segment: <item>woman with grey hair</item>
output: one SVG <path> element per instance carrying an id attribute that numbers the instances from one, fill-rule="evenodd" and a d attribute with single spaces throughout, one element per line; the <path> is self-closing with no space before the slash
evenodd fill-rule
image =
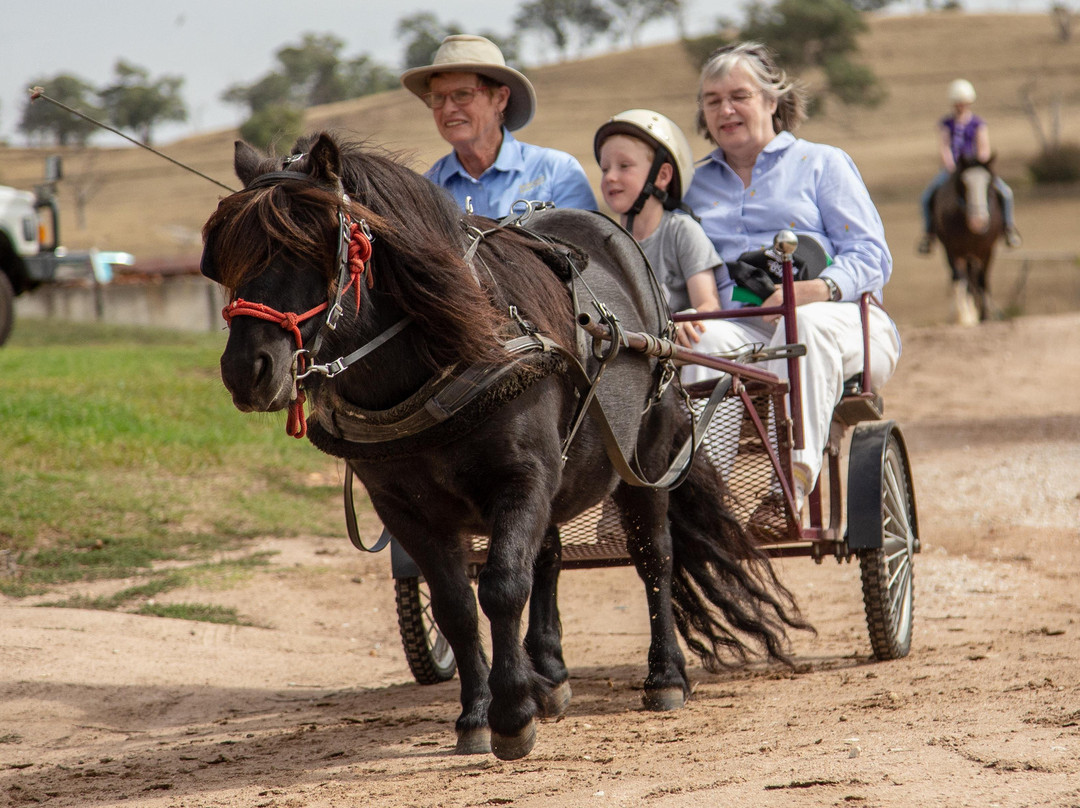
<path id="1" fill-rule="evenodd" d="M 755 251 L 771 246 L 777 231 L 788 230 L 817 242 L 829 257 L 828 266 L 814 278 L 795 281 L 799 341 L 808 349 L 801 361 L 805 449 L 793 452 L 796 504 L 800 509 L 804 497 L 816 484 L 835 406 L 842 396 L 845 380 L 864 369 L 860 298 L 867 291 L 879 305 L 870 305 L 869 324 L 872 378 L 863 383 L 877 391 L 892 375 L 901 350 L 896 328 L 879 303 L 893 265 L 882 222 L 853 160 L 841 149 L 796 138 L 793 132 L 805 118 L 805 95 L 799 84 L 788 77 L 764 45 L 748 42 L 720 48 L 710 56 L 701 72 L 698 91 L 698 129 L 716 148 L 700 163 L 685 199 L 700 217 L 702 225 L 729 270 Z M 777 315 L 712 321 L 708 328 L 710 352 L 732 351 L 748 344 L 783 345 L 786 339 Z M 727 270 L 717 276 L 723 308 L 741 307 L 744 299 Z M 784 519 L 765 512 L 750 523 L 765 539 L 776 540 L 768 526 L 783 526 Z M 782 304 L 782 287 L 766 291 L 761 305 L 770 307 Z M 769 362 L 769 369 L 786 378 L 786 361 Z M 763 504 L 778 511 L 783 501 L 775 497 Z"/>

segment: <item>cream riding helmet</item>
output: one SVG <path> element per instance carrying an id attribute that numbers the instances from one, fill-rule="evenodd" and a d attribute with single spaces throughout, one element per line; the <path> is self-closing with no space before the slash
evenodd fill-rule
<path id="1" fill-rule="evenodd" d="M 617 114 L 599 128 L 594 137 L 594 156 L 599 163 L 601 148 L 606 139 L 616 134 L 623 134 L 643 140 L 654 149 L 655 155 L 645 184 L 638 198 L 628 213 L 628 229 L 632 229 L 633 218 L 639 213 L 650 196 L 656 196 L 667 210 L 681 209 L 693 215 L 692 210 L 682 202 L 682 197 L 694 174 L 694 163 L 690 145 L 682 130 L 667 117 L 655 111 L 643 109 L 632 109 Z M 673 177 L 666 191 L 656 187 L 655 182 L 661 167 L 666 161 L 674 166 Z"/>
<path id="2" fill-rule="evenodd" d="M 956 79 L 950 83 L 948 90 L 948 101 L 953 104 L 961 103 L 970 104 L 975 102 L 976 98 L 975 89 L 970 81 L 963 79 Z"/>

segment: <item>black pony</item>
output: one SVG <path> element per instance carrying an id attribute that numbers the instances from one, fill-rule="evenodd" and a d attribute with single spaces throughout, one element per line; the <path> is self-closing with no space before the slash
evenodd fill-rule
<path id="1" fill-rule="evenodd" d="M 953 290 L 953 317 L 960 324 L 973 325 L 988 318 L 993 311 L 988 282 L 990 267 L 996 243 L 1005 231 L 1002 200 L 994 186 L 993 159 L 983 162 L 973 158 L 961 158 L 955 170 L 935 194 L 932 206 L 933 230 L 944 247 L 951 274 Z"/>
<path id="2" fill-rule="evenodd" d="M 460 678 L 462 711 L 456 723 L 459 753 L 491 750 L 505 760 L 526 755 L 534 745 L 536 718 L 561 714 L 570 699 L 556 598 L 561 549 L 557 526 L 611 495 L 628 535 L 628 551 L 646 587 L 652 633 L 644 700 L 651 710 L 681 707 L 690 690 L 676 628 L 710 670 L 758 650 L 786 662 L 785 628 L 808 628 L 766 559 L 722 508 L 720 482 L 701 452 L 683 484 L 672 491 L 621 482 L 611 457 L 629 457 L 635 471 L 654 480 L 666 472 L 688 432 L 687 411 L 664 363 L 626 350 L 606 364 L 594 392 L 607 420 L 576 416 L 585 397 L 571 370 L 578 361 L 594 377 L 599 369 L 593 346 L 576 334 L 572 300 L 601 301 L 627 329 L 663 334 L 669 316 L 646 264 L 628 233 L 598 213 L 542 209 L 515 227 L 461 214 L 444 192 L 391 157 L 321 134 L 300 141 L 286 160 L 266 158 L 238 142 L 234 166 L 246 189 L 223 199 L 204 227 L 203 273 L 223 284 L 232 297 L 225 313 L 232 326 L 220 366 L 223 380 L 240 411 L 291 410 L 290 432 L 304 434 L 304 394 L 312 407 L 308 438 L 323 451 L 344 459 L 366 487 L 377 514 L 419 566 L 429 586 L 434 619 L 454 650 Z M 479 641 L 477 608 L 464 560 L 469 535 L 489 536 L 489 552 L 478 581 L 478 602 L 490 621 L 491 667 Z M 531 606 L 524 641 L 519 629 L 526 602 Z"/>

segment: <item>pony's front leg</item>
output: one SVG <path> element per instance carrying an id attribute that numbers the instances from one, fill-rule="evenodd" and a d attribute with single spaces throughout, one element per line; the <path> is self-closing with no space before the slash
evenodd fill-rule
<path id="1" fill-rule="evenodd" d="M 561 716 L 568 706 L 572 695 L 569 683 L 561 645 L 561 625 L 557 601 L 557 588 L 561 565 L 561 544 L 558 529 L 552 525 L 546 532 L 534 565 L 533 586 L 529 602 L 529 623 L 524 645 L 535 671 L 554 684 L 553 688 L 545 697 L 540 707 L 540 716 L 544 718 L 555 718 Z"/>
<path id="2" fill-rule="evenodd" d="M 667 520 L 668 495 L 663 492 L 628 486 L 623 482 L 616 489 L 612 497 L 620 510 L 623 526 L 627 534 L 627 550 L 644 584 L 649 609 L 651 641 L 648 656 L 648 674 L 644 684 L 643 703 L 647 709 L 661 711 L 682 708 L 690 692 L 684 656 L 678 642 L 672 602 L 672 542 Z"/>
<path id="3" fill-rule="evenodd" d="M 461 712 L 456 722 L 456 754 L 479 754 L 490 752 L 490 732 L 488 726 L 488 707 L 490 700 L 488 685 L 489 668 L 480 640 L 476 602 L 463 560 L 455 548 L 452 537 L 438 536 L 434 528 L 416 518 L 408 508 L 398 508 L 387 512 L 386 525 L 422 571 L 429 590 L 432 617 L 454 652 L 460 685 Z"/>
<path id="4" fill-rule="evenodd" d="M 491 750 L 490 731 L 488 727 L 488 711 L 491 698 L 487 683 L 489 669 L 479 638 L 476 602 L 465 568 L 459 563 L 435 564 L 425 575 L 429 590 L 433 618 L 455 653 L 460 684 L 460 699 L 462 710 L 455 724 L 457 740 L 455 754 L 485 754 Z"/>
<path id="5" fill-rule="evenodd" d="M 492 532 L 487 559 L 478 581 L 479 602 L 491 625 L 492 662 L 489 683 L 491 702 L 488 713 L 492 752 L 501 759 L 512 760 L 528 755 L 535 743 L 536 721 L 551 685 L 535 672 L 522 644 L 520 633 L 522 614 L 530 595 L 535 561 L 548 521 L 550 496 L 546 499 L 534 480 L 516 476 L 495 497 L 492 509 Z"/>

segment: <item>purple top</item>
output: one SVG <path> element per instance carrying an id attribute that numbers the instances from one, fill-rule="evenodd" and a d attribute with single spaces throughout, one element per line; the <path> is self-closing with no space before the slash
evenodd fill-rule
<path id="1" fill-rule="evenodd" d="M 977 115 L 973 115 L 964 125 L 958 125 L 954 116 L 947 116 L 941 120 L 941 124 L 949 133 L 951 151 L 954 161 L 958 163 L 962 157 L 976 157 L 976 134 L 979 128 L 985 124 L 984 120 Z"/>

